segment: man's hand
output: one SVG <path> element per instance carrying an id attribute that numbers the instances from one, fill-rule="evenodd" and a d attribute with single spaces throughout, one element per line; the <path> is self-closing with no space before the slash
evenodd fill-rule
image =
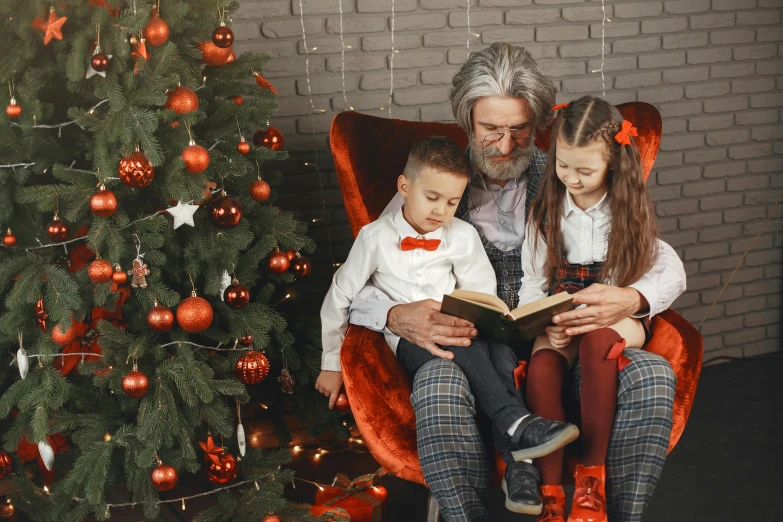
<path id="1" fill-rule="evenodd" d="M 466 320 L 440 313 L 441 302 L 430 299 L 407 304 L 396 305 L 390 309 L 387 318 L 387 327 L 395 334 L 425 349 L 437 357 L 448 359 L 453 359 L 454 355 L 439 348 L 437 344 L 444 346 L 467 346 L 471 344 L 471 338 L 475 337 L 478 333 L 473 324 Z"/>
<path id="2" fill-rule="evenodd" d="M 550 326 L 545 329 L 552 348 L 559 349 L 566 348 L 573 338 L 565 333 L 567 327 L 563 326 Z"/>
<path id="3" fill-rule="evenodd" d="M 322 370 L 315 384 L 315 388 L 321 393 L 329 398 L 329 409 L 333 408 L 343 384 L 343 379 L 341 371 L 336 371 Z"/>
<path id="4" fill-rule="evenodd" d="M 638 291 L 632 288 L 621 288 L 600 284 L 594 284 L 574 294 L 574 304 L 586 304 L 586 307 L 558 314 L 553 317 L 554 324 L 567 327 L 564 333 L 571 336 L 584 334 L 597 329 L 607 327 L 648 307 L 648 303 Z"/>

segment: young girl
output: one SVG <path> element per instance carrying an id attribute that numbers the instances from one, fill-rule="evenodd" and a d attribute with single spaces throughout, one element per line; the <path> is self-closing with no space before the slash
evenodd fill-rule
<path id="1" fill-rule="evenodd" d="M 546 169 L 537 196 L 532 206 L 522 251 L 524 276 L 520 293 L 520 305 L 563 291 L 574 293 L 596 282 L 624 287 L 636 281 L 651 268 L 658 248 L 657 231 L 652 204 L 645 187 L 638 150 L 632 138 L 637 133 L 632 123 L 625 120 L 614 106 L 599 98 L 586 96 L 567 105 L 563 104 L 553 125 Z M 585 452 L 575 474 L 576 489 L 568 522 L 606 522 L 605 460 L 616 407 L 618 364 L 622 364 L 622 350 L 627 347 L 641 348 L 649 334 L 647 321 L 628 317 L 611 326 L 572 338 L 565 334 L 565 326 L 552 326 L 535 341 L 529 367 L 526 393 L 531 411 L 548 419 L 565 420 L 562 398 L 564 376 L 579 358 L 581 368 L 581 431 Z M 544 506 L 538 522 L 565 522 L 565 496 L 562 486 L 563 449 L 535 461 L 541 475 L 541 494 Z"/>

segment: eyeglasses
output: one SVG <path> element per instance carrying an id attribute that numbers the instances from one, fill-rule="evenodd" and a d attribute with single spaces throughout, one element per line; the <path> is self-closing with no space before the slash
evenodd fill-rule
<path id="1" fill-rule="evenodd" d="M 531 130 L 528 128 L 519 129 L 509 128 L 508 131 L 512 140 L 513 140 L 519 144 L 523 144 L 531 135 Z M 505 132 L 491 132 L 493 133 L 486 134 L 482 140 L 482 145 L 484 148 L 500 141 L 506 134 Z"/>

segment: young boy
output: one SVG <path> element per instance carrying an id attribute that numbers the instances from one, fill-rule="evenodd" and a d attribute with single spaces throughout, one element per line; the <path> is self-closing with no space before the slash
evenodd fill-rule
<path id="1" fill-rule="evenodd" d="M 315 387 L 330 399 L 329 408 L 333 406 L 343 382 L 340 363 L 340 349 L 348 324 L 350 303 L 368 281 L 399 304 L 428 299 L 440 300 L 457 288 L 497 295 L 495 274 L 475 228 L 454 215 L 470 177 L 469 166 L 464 154 L 454 142 L 444 137 L 430 137 L 417 142 L 411 150 L 403 174 L 399 176 L 397 186 L 404 203 L 401 209 L 383 216 L 361 229 L 345 263 L 337 271 L 321 309 L 323 354 L 321 371 Z M 444 347 L 464 373 L 479 404 L 500 431 L 509 438 L 514 461 L 535 458 L 552 452 L 578 437 L 576 426 L 546 420 L 530 414 L 514 394 L 501 383 L 491 361 L 490 352 L 512 350 L 508 347 L 481 336 L 469 346 Z M 424 349 L 388 332 L 385 339 L 409 375 L 413 376 L 420 367 L 437 356 Z"/>

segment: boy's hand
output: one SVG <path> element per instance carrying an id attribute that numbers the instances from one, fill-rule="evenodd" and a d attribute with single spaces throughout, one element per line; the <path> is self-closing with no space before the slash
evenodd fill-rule
<path id="1" fill-rule="evenodd" d="M 321 393 L 329 398 L 329 407 L 331 410 L 334 406 L 343 384 L 343 379 L 341 371 L 336 371 L 322 370 L 315 384 L 315 388 Z"/>
<path id="2" fill-rule="evenodd" d="M 553 348 L 560 349 L 564 348 L 570 344 L 572 337 L 565 333 L 567 326 L 550 326 L 546 328 L 547 335 L 550 343 Z"/>

